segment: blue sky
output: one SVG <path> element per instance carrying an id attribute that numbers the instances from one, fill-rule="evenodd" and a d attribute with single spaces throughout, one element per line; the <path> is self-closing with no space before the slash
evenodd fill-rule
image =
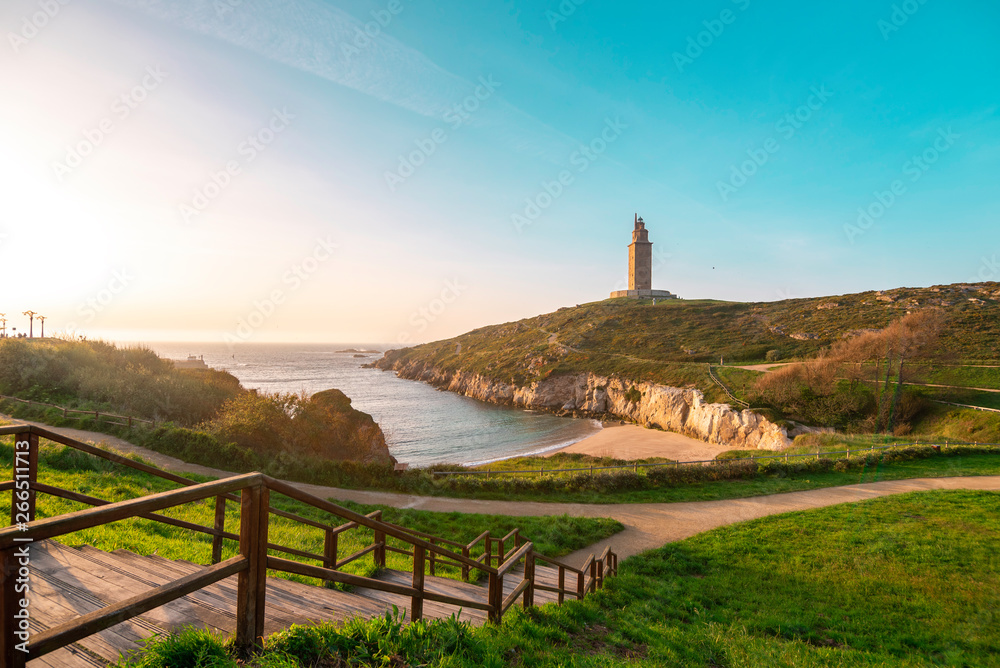
<path id="1" fill-rule="evenodd" d="M 414 2 L 400 0 L 6 0 L 0 11 L 0 76 L 4 92 L 0 105 L 0 260 L 15 279 L 2 290 L 2 309 L 21 330 L 23 309 L 47 314 L 47 332 L 71 331 L 117 338 L 253 341 L 425 341 L 604 297 L 623 282 L 633 213 L 644 216 L 656 254 L 653 286 L 688 297 L 760 301 L 992 278 L 1000 281 L 997 182 L 1000 171 L 1000 6 L 986 1 L 845 2 L 820 4 L 751 0 L 696 2 Z"/>

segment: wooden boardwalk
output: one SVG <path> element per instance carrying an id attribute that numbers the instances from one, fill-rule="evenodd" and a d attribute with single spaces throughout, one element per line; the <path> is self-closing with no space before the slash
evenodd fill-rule
<path id="1" fill-rule="evenodd" d="M 74 549 L 46 539 L 31 546 L 31 635 L 204 569 L 203 566 L 184 561 L 171 561 L 158 556 L 142 556 L 121 549 L 110 554 L 89 546 Z M 29 662 L 29 666 L 64 668 L 104 666 L 117 661 L 120 655 L 141 648 L 140 641 L 155 634 L 168 634 L 190 626 L 231 635 L 236 627 L 237 577 L 233 576 Z M 267 578 L 265 629 L 266 635 L 296 624 L 325 621 L 340 621 L 353 616 L 371 617 L 383 614 L 395 605 L 401 612 L 410 608 L 410 597 L 369 589 L 357 589 L 351 593 L 275 578 Z M 428 591 L 487 602 L 487 586 L 427 575 L 424 585 Z M 423 613 L 426 618 L 446 618 L 455 615 L 476 625 L 486 621 L 486 613 L 426 600 Z M 557 570 L 537 565 L 536 582 L 553 587 L 557 586 Z M 381 581 L 409 585 L 412 574 L 389 570 L 381 574 Z M 556 602 L 557 594 L 536 589 L 535 604 Z M 509 578 L 505 583 L 506 595 L 514 589 L 519 578 Z"/>

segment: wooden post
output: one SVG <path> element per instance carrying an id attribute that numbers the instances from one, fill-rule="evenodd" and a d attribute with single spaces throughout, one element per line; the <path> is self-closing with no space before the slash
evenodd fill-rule
<path id="1" fill-rule="evenodd" d="M 505 547 L 505 541 L 502 537 L 498 542 L 497 565 L 497 569 L 503 564 L 506 552 Z"/>
<path id="2" fill-rule="evenodd" d="M 425 548 L 422 546 L 414 546 L 414 555 L 412 581 L 412 587 L 420 593 L 413 596 L 411 600 L 411 623 L 420 620 L 423 616 L 423 597 L 425 573 Z"/>
<path id="3" fill-rule="evenodd" d="M 131 430 L 133 426 L 133 419 L 130 415 L 128 418 L 128 426 L 129 430 Z"/>
<path id="4" fill-rule="evenodd" d="M 470 572 L 470 566 L 466 563 L 462 563 L 462 577 L 466 582 L 469 578 Z M 470 559 L 470 550 L 468 546 L 462 547 L 462 554 L 466 559 Z"/>
<path id="5" fill-rule="evenodd" d="M 585 575 L 583 571 L 578 574 L 577 595 L 578 600 L 583 600 L 586 592 L 585 587 Z"/>
<path id="6" fill-rule="evenodd" d="M 15 452 L 12 476 L 15 486 L 11 493 L 11 525 L 30 522 L 35 520 L 36 494 L 35 488 L 37 480 L 39 439 L 36 433 L 29 432 L 15 436 Z"/>
<path id="7" fill-rule="evenodd" d="M 597 566 L 597 560 L 592 558 L 590 565 L 590 571 L 591 581 L 589 589 L 591 593 L 595 592 L 597 587 L 597 579 L 598 575 Z"/>
<path id="8" fill-rule="evenodd" d="M 213 538 L 212 549 L 212 564 L 216 564 L 220 562 L 222 557 L 223 539 L 222 533 L 225 531 L 226 507 L 226 499 L 224 495 L 218 495 L 216 499 L 214 525 L 215 534 Z"/>
<path id="9" fill-rule="evenodd" d="M 269 498 L 268 490 L 262 481 L 241 491 L 241 509 L 240 554 L 249 560 L 249 567 L 238 574 L 236 629 L 236 651 L 245 657 L 251 654 L 264 634 L 264 621 L 268 532 Z"/>
<path id="10" fill-rule="evenodd" d="M 386 541 L 386 533 L 376 530 L 374 534 L 374 541 L 376 545 L 374 552 L 374 560 L 376 568 L 383 569 L 386 567 L 386 551 L 385 547 Z M 378 511 L 376 516 L 373 519 L 380 521 L 382 520 L 382 512 Z"/>
<path id="11" fill-rule="evenodd" d="M 432 550 L 427 556 L 429 563 L 429 571 L 431 576 L 436 576 L 436 561 L 435 554 Z M 428 541 L 433 545 L 436 545 L 436 540 L 432 538 Z"/>
<path id="12" fill-rule="evenodd" d="M 12 548 L 7 550 L 0 551 L 0 580 L 2 580 L 2 590 L 0 590 L 0 663 L 3 667 L 20 668 L 25 667 L 27 654 L 17 649 L 16 645 L 23 640 L 14 634 L 18 629 L 18 621 L 14 616 L 22 609 L 20 605 L 23 594 L 17 592 L 17 575 L 19 568 L 18 558 L 15 553 L 19 548 Z"/>
<path id="13" fill-rule="evenodd" d="M 328 528 L 325 533 L 324 550 L 324 567 L 332 570 L 336 570 L 337 566 L 339 543 L 339 535 L 334 532 L 332 528 Z"/>
<path id="14" fill-rule="evenodd" d="M 489 621 L 498 624 L 502 621 L 503 591 L 503 576 L 491 572 L 489 575 L 489 586 L 488 595 L 491 608 L 489 612 Z"/>
<path id="15" fill-rule="evenodd" d="M 534 606 L 534 590 L 535 568 L 535 557 L 533 549 L 530 548 L 525 558 L 524 577 L 529 583 L 523 594 L 523 607 L 526 609 Z"/>
<path id="16" fill-rule="evenodd" d="M 604 584 L 605 570 L 605 562 L 603 559 L 597 562 L 597 583 L 595 588 L 603 588 Z"/>
<path id="17" fill-rule="evenodd" d="M 565 567 L 560 565 L 558 572 L 558 604 L 561 605 L 564 603 L 565 575 Z"/>

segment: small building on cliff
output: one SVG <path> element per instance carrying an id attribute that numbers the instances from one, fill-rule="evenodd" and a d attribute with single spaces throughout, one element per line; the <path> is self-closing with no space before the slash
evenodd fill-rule
<path id="1" fill-rule="evenodd" d="M 626 297 L 631 298 L 651 298 L 676 299 L 677 295 L 667 291 L 652 289 L 652 244 L 648 237 L 649 233 L 642 218 L 635 214 L 635 225 L 632 235 L 632 243 L 628 246 L 629 252 L 628 277 L 628 290 L 613 291 L 609 297 L 614 298 Z"/>

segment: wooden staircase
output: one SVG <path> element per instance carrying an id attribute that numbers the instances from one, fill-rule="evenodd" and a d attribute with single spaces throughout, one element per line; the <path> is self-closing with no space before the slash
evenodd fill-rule
<path id="1" fill-rule="evenodd" d="M 88 546 L 73 549 L 52 541 L 43 541 L 31 547 L 32 616 L 32 631 L 37 633 L 207 568 L 190 562 L 168 560 L 158 556 L 141 556 L 123 549 L 110 553 Z M 237 577 L 232 576 L 32 661 L 27 665 L 66 668 L 104 666 L 141 647 L 140 640 L 156 634 L 166 635 L 191 626 L 232 636 L 236 625 Z M 408 613 L 409 597 L 361 587 L 351 593 L 277 578 L 268 578 L 264 633 L 269 634 L 296 624 L 342 620 L 354 616 L 368 618 L 385 614 L 395 605 L 402 615 Z M 485 599 L 486 586 L 428 575 L 425 582 L 427 590 L 450 596 Z M 486 612 L 436 602 L 426 602 L 423 611 L 426 618 L 448 618 L 454 615 L 476 625 L 487 622 Z M 558 574 L 557 568 L 536 567 L 536 579 L 556 587 Z M 410 573 L 387 570 L 378 579 L 409 586 Z M 556 593 L 540 591 L 536 596 L 535 604 L 557 602 Z M 508 596 L 516 586 L 512 582 L 504 587 Z"/>
<path id="2" fill-rule="evenodd" d="M 497 622 L 518 601 L 524 607 L 585 597 L 617 572 L 617 556 L 608 549 L 579 568 L 542 555 L 516 529 L 502 537 L 492 537 L 488 530 L 467 545 L 382 521 L 380 510 L 365 516 L 304 492 L 290 484 L 255 472 L 201 484 L 34 426 L 0 427 L 0 435 L 15 434 L 14 480 L 0 483 L 0 492 L 11 491 L 11 526 L 0 530 L 0 668 L 101 666 L 141 647 L 142 639 L 194 627 L 234 636 L 235 649 L 242 654 L 252 653 L 266 635 L 294 624 L 380 616 L 396 607 L 409 620 L 457 617 L 472 623 Z M 43 438 L 180 484 L 179 489 L 113 503 L 37 481 L 39 441 Z M 118 550 L 110 554 L 89 546 L 69 548 L 53 538 L 131 518 L 143 518 L 213 537 L 212 565 L 201 565 Z M 271 542 L 268 531 L 273 515 L 325 533 L 323 555 Z M 208 499 L 215 499 L 215 525 L 207 527 L 162 515 L 160 511 Z M 40 492 L 91 505 L 86 510 L 35 520 L 35 499 Z M 328 518 L 318 521 L 271 507 L 271 495 L 280 495 L 312 507 Z M 372 544 L 348 556 L 339 555 L 339 540 L 346 532 L 367 530 Z M 348 586 L 346 591 L 266 576 L 270 570 Z M 367 578 L 348 571 L 344 567 L 370 554 L 379 575 Z M 240 505 L 239 533 L 225 531 L 226 504 L 233 501 Z M 387 569 L 386 553 L 405 556 L 413 565 L 408 573 Z M 238 555 L 222 561 L 223 540 L 236 542 Z M 463 576 L 463 581 L 435 576 L 441 566 Z M 277 554 L 297 557 L 296 562 Z"/>

